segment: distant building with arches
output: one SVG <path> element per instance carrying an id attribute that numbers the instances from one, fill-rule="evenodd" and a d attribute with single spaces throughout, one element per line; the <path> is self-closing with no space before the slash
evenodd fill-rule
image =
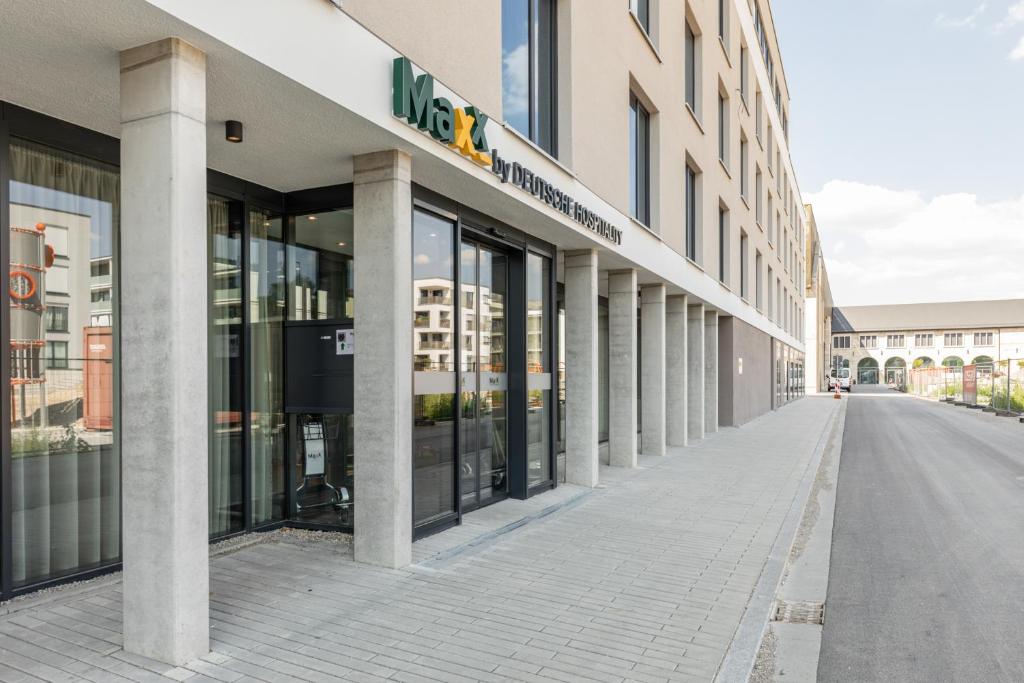
<path id="1" fill-rule="evenodd" d="M 836 306 L 832 308 L 831 322 L 832 344 L 831 373 L 847 367 L 859 384 L 905 384 L 907 370 L 915 367 L 950 366 L 985 363 L 1011 358 L 1024 358 L 1024 299 L 998 300 L 866 306 Z"/>

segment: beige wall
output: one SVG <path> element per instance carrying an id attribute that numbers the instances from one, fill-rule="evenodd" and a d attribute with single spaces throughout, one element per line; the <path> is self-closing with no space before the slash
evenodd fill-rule
<path id="1" fill-rule="evenodd" d="M 805 255 L 804 282 L 807 309 L 804 340 L 807 357 L 806 387 L 808 391 L 826 391 L 828 387 L 826 379 L 831 369 L 831 359 L 833 354 L 831 330 L 833 301 L 819 234 L 812 206 L 808 204 L 803 207 L 805 218 L 805 230 L 804 251 Z"/>
<path id="2" fill-rule="evenodd" d="M 457 3 L 447 0 L 343 0 L 343 10 L 457 93 L 497 120 L 501 120 L 501 0 L 475 0 Z"/>

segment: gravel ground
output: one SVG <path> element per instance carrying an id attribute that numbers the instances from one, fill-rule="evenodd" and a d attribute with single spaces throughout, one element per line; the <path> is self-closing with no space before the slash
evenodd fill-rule
<path id="1" fill-rule="evenodd" d="M 776 637 L 769 624 L 759 650 L 749 679 L 749 683 L 771 683 L 773 676 L 775 664 Z"/>

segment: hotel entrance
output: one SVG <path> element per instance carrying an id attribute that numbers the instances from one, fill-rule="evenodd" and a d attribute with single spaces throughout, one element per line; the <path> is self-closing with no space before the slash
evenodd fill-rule
<path id="1" fill-rule="evenodd" d="M 555 421 L 552 387 L 554 277 L 552 264 L 554 249 L 516 230 L 430 194 L 430 200 L 417 201 L 413 219 L 413 509 L 416 538 L 458 523 L 463 514 L 509 497 L 522 499 L 554 485 L 553 450 Z"/>

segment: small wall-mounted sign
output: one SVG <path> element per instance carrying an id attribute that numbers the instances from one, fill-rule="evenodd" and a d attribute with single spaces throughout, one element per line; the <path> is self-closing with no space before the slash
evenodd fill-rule
<path id="1" fill-rule="evenodd" d="M 350 329 L 338 329 L 336 332 L 336 355 L 353 355 L 354 351 L 354 330 Z"/>

